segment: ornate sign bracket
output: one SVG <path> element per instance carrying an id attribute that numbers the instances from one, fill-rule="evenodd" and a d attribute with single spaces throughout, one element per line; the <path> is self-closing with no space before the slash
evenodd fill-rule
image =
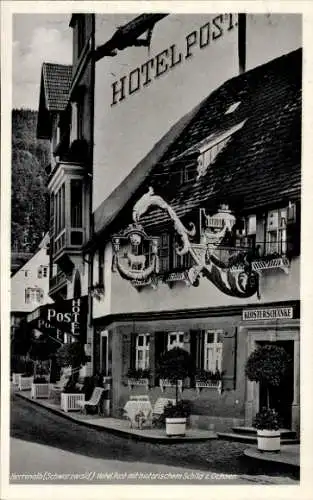
<path id="1" fill-rule="evenodd" d="M 166 212 L 173 223 L 175 230 L 181 239 L 181 247 L 175 249 L 179 256 L 189 254 L 194 262 L 193 266 L 183 273 L 183 281 L 194 286 L 198 286 L 201 277 L 207 277 L 219 290 L 228 295 L 240 298 L 249 298 L 259 291 L 259 275 L 248 261 L 244 261 L 243 269 L 234 271 L 228 257 L 226 263 L 219 257 L 219 247 L 227 233 L 231 232 L 236 220 L 234 216 L 226 205 L 222 205 L 216 214 L 212 217 L 207 215 L 203 209 L 200 210 L 200 242 L 196 243 L 189 240 L 196 235 L 195 226 L 192 222 L 189 228 L 185 227 L 172 207 L 162 198 L 154 193 L 151 186 L 147 193 L 142 196 L 134 206 L 133 211 L 133 223 L 125 231 L 113 237 L 113 247 L 114 253 L 113 268 L 118 271 L 123 278 L 132 282 L 137 289 L 147 286 L 152 282 L 157 283 L 159 269 L 158 246 L 158 238 L 149 237 L 139 223 L 140 217 L 151 207 L 157 207 Z M 137 251 L 133 252 L 126 251 L 123 264 L 120 250 L 123 244 L 127 246 L 127 242 Z M 176 273 L 170 273 L 173 279 L 164 280 L 170 282 L 177 281 Z M 127 259 L 128 267 L 124 264 Z"/>

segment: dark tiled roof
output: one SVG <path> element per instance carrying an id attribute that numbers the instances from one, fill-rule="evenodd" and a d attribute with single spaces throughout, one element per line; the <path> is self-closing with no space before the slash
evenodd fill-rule
<path id="1" fill-rule="evenodd" d="M 42 75 L 47 109 L 50 111 L 63 111 L 66 107 L 68 103 L 69 94 L 72 76 L 72 66 L 49 63 L 43 63 L 42 70 Z"/>
<path id="2" fill-rule="evenodd" d="M 302 50 L 299 49 L 232 79 L 226 82 L 201 103 L 181 133 L 171 143 L 162 157 L 149 166 L 149 174 L 142 164 L 141 181 L 137 186 L 136 199 L 146 192 L 149 186 L 153 187 L 156 194 L 161 195 L 177 212 L 179 216 L 186 216 L 201 206 L 216 208 L 217 203 L 228 203 L 231 208 L 241 212 L 255 210 L 280 203 L 299 199 L 301 190 L 301 100 Z M 204 139 L 212 135 L 218 135 L 245 121 L 243 126 L 236 131 L 225 147 L 217 156 L 205 175 L 196 181 L 197 155 L 185 154 L 196 152 Z M 174 176 L 184 163 L 194 167 L 195 173 L 193 180 L 181 187 Z M 166 222 L 168 215 L 156 208 L 140 220 L 146 225 L 156 225 Z M 96 231 L 104 229 L 108 222 L 104 219 L 97 221 Z M 225 114 L 229 107 L 237 102 L 241 102 L 233 113 Z M 133 187 L 129 197 L 136 191 Z M 119 208 L 123 208 L 123 200 Z"/>

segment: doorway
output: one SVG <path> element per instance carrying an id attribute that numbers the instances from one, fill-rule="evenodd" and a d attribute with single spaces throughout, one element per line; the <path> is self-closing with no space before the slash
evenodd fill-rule
<path id="1" fill-rule="evenodd" d="M 294 397 L 294 341 L 292 340 L 269 342 L 263 341 L 256 343 L 259 345 L 263 345 L 274 344 L 284 349 L 290 357 L 291 362 L 286 373 L 279 386 L 271 388 L 269 392 L 269 405 L 277 411 L 280 416 L 282 421 L 281 424 L 283 428 L 291 429 L 292 425 L 292 405 Z M 267 405 L 267 391 L 265 386 L 261 382 L 259 389 L 259 409 Z"/>

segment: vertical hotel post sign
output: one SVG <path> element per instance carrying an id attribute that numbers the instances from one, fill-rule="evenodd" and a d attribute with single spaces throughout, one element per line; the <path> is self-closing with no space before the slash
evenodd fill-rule
<path id="1" fill-rule="evenodd" d="M 87 309 L 87 297 L 85 296 L 79 298 L 62 301 L 47 305 L 42 314 L 38 324 L 39 328 L 56 328 L 77 338 L 82 343 L 86 342 Z"/>

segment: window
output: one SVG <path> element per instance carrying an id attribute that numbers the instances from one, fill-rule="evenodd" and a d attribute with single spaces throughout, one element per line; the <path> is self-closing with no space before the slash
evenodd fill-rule
<path id="1" fill-rule="evenodd" d="M 209 330 L 205 332 L 204 347 L 204 368 L 206 371 L 210 371 L 214 373 L 217 371 L 221 372 L 222 364 L 222 350 L 223 344 L 219 340 L 220 335 L 222 332 L 218 330 Z"/>
<path id="2" fill-rule="evenodd" d="M 160 272 L 164 272 L 168 271 L 170 267 L 170 237 L 169 233 L 164 233 L 161 235 L 160 242 L 160 249 L 159 256 Z"/>
<path id="3" fill-rule="evenodd" d="M 266 255 L 274 254 L 285 255 L 287 248 L 287 209 L 281 209 L 277 210 L 268 212 L 266 228 Z"/>
<path id="4" fill-rule="evenodd" d="M 84 127 L 84 99 L 82 96 L 79 101 L 78 101 L 76 105 L 77 107 L 77 139 L 83 139 L 84 135 L 84 131 L 83 133 Z"/>
<path id="5" fill-rule="evenodd" d="M 99 272 L 98 279 L 98 284 L 103 286 L 104 284 L 104 250 L 100 248 L 99 251 L 99 257 L 98 274 Z"/>
<path id="6" fill-rule="evenodd" d="M 150 335 L 148 334 L 138 334 L 136 338 L 136 369 L 139 370 L 141 369 L 144 370 L 149 368 L 149 355 Z"/>
<path id="7" fill-rule="evenodd" d="M 55 231 L 55 235 L 57 235 L 64 229 L 65 225 L 65 185 L 64 183 L 54 196 L 54 219 Z"/>
<path id="8" fill-rule="evenodd" d="M 39 279 L 43 278 L 47 278 L 48 276 L 48 266 L 45 266 L 41 265 L 41 267 L 40 265 L 38 269 L 38 273 L 37 275 Z"/>
<path id="9" fill-rule="evenodd" d="M 24 276 L 27 277 L 31 276 L 30 275 L 30 271 L 29 270 L 25 270 L 24 272 Z"/>
<path id="10" fill-rule="evenodd" d="M 169 350 L 175 347 L 184 348 L 184 332 L 170 332 L 169 334 L 168 332 L 167 350 Z"/>
<path id="11" fill-rule="evenodd" d="M 82 180 L 71 180 L 71 228 L 82 228 Z"/>
<path id="12" fill-rule="evenodd" d="M 173 252 L 173 270 L 185 270 L 189 268 L 193 265 L 193 260 L 189 252 L 183 255 L 179 255 L 176 250 L 177 246 L 179 249 L 181 246 L 181 241 L 179 237 L 175 236 L 174 238 L 174 242 L 172 250 Z"/>
<path id="13" fill-rule="evenodd" d="M 42 303 L 44 298 L 44 293 L 42 289 L 38 288 L 27 288 L 25 291 L 25 303 L 29 304 L 32 303 Z"/>

